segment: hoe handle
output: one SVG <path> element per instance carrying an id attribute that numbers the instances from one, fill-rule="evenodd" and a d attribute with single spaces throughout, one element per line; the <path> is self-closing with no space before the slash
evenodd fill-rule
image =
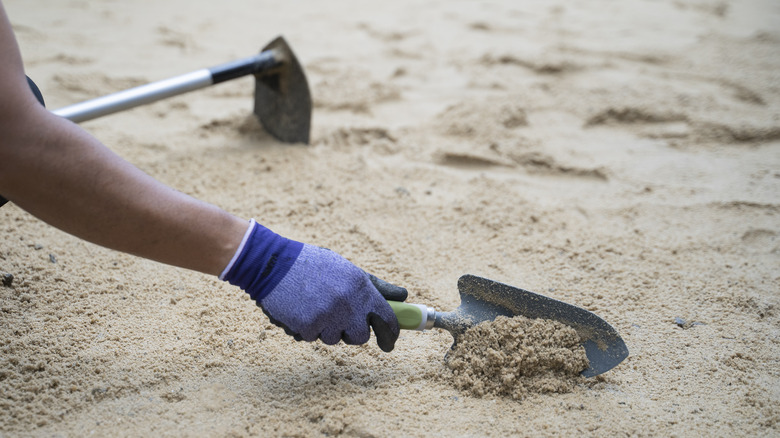
<path id="1" fill-rule="evenodd" d="M 83 102 L 67 106 L 53 111 L 55 114 L 77 123 L 93 119 L 199 89 L 222 82 L 243 76 L 260 72 L 275 67 L 282 61 L 274 50 L 266 50 L 254 56 L 199 70 L 115 93 Z"/>

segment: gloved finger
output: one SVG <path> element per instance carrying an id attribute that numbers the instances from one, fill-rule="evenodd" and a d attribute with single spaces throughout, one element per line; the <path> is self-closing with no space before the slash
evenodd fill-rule
<path id="1" fill-rule="evenodd" d="M 305 330 L 297 334 L 296 340 L 302 340 L 308 342 L 313 342 L 320 338 L 320 332 L 312 328 L 308 330 Z"/>
<path id="2" fill-rule="evenodd" d="M 358 327 L 354 327 L 352 330 L 348 330 L 344 332 L 342 338 L 346 344 L 353 345 L 361 345 L 367 342 L 370 338 L 370 331 L 368 323 L 365 324 Z"/>
<path id="3" fill-rule="evenodd" d="M 377 340 L 377 344 L 383 352 L 389 352 L 394 349 L 394 345 L 399 335 L 399 330 L 397 322 L 393 316 L 395 323 L 393 324 L 387 322 L 379 315 L 373 312 L 369 314 L 368 320 L 369 324 L 373 329 Z"/>
<path id="4" fill-rule="evenodd" d="M 374 286 L 386 300 L 403 302 L 407 299 L 408 295 L 407 289 L 387 282 L 371 274 L 368 274 L 371 281 Z"/>
<path id="5" fill-rule="evenodd" d="M 319 336 L 320 340 L 327 345 L 334 345 L 340 342 L 342 338 L 342 332 L 339 330 L 333 330 L 325 329 Z"/>
<path id="6" fill-rule="evenodd" d="M 283 329 L 287 335 L 291 336 L 297 341 L 303 341 L 302 337 L 297 333 L 292 330 L 284 324 L 274 318 L 258 303 L 256 303 L 257 305 L 263 312 L 268 318 L 271 323 Z"/>

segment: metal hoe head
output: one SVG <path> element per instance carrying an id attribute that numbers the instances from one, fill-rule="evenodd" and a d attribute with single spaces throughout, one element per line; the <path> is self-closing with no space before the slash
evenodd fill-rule
<path id="1" fill-rule="evenodd" d="M 498 316 L 511 317 L 521 315 L 533 319 L 538 318 L 555 320 L 574 328 L 580 336 L 589 361 L 589 368 L 580 373 L 587 378 L 606 372 L 620 363 L 628 354 L 627 346 L 614 328 L 598 316 L 582 308 L 522 289 L 472 275 L 463 275 L 457 283 L 462 303 L 454 312 L 437 313 L 434 326 L 449 330 L 453 335 L 456 345 L 459 337 L 469 328 L 481 322 L 494 320 Z"/>
<path id="2" fill-rule="evenodd" d="M 279 63 L 277 67 L 255 73 L 256 82 L 254 112 L 266 130 L 275 137 L 282 141 L 292 143 L 309 143 L 312 108 L 312 102 L 307 80 L 303 70 L 297 59 L 287 43 L 282 37 L 278 37 L 262 49 L 263 52 L 270 50 L 274 52 L 274 57 Z"/>

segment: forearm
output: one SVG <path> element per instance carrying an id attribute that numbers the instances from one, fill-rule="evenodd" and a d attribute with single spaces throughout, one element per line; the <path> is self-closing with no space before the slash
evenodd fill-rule
<path id="1" fill-rule="evenodd" d="M 381 350 L 392 351 L 399 334 L 399 326 L 393 311 L 368 274 L 335 252 L 285 238 L 253 222 L 251 228 L 248 222 L 163 185 L 122 159 L 76 125 L 49 112 L 38 103 L 26 83 L 20 54 L 10 25 L 0 0 L 0 193 L 24 209 L 54 226 L 82 238 L 107 247 L 166 263 L 215 275 L 225 272 L 221 278 L 245 290 L 268 315 L 271 321 L 283 327 L 288 334 L 309 341 L 319 339 L 328 344 L 338 343 L 359 344 L 367 342 L 372 327 Z"/>
<path id="2" fill-rule="evenodd" d="M 8 19 L 0 1 L 0 194 L 44 221 L 76 236 L 104 246 L 173 265 L 217 275 L 226 266 L 240 243 L 249 223 L 214 206 L 199 201 L 163 185 L 122 159 L 76 125 L 50 113 L 35 100 L 26 83 L 20 54 Z"/>
<path id="3" fill-rule="evenodd" d="M 32 108 L 17 118 L 12 126 L 5 124 L 0 152 L 0 193 L 22 208 L 48 223 L 81 238 L 107 247 L 169 264 L 216 275 L 225 267 L 238 246 L 249 223 L 220 209 L 167 187 L 122 159 L 76 125 L 51 114 L 41 108 Z"/>

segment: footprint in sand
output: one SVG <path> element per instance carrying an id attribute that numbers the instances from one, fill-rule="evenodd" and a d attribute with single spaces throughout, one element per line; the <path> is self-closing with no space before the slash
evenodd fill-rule
<path id="1" fill-rule="evenodd" d="M 761 253 L 769 253 L 780 254 L 780 241 L 778 238 L 778 233 L 774 231 L 765 229 L 751 229 L 742 234 L 741 238 L 743 245 L 752 252 Z"/>

